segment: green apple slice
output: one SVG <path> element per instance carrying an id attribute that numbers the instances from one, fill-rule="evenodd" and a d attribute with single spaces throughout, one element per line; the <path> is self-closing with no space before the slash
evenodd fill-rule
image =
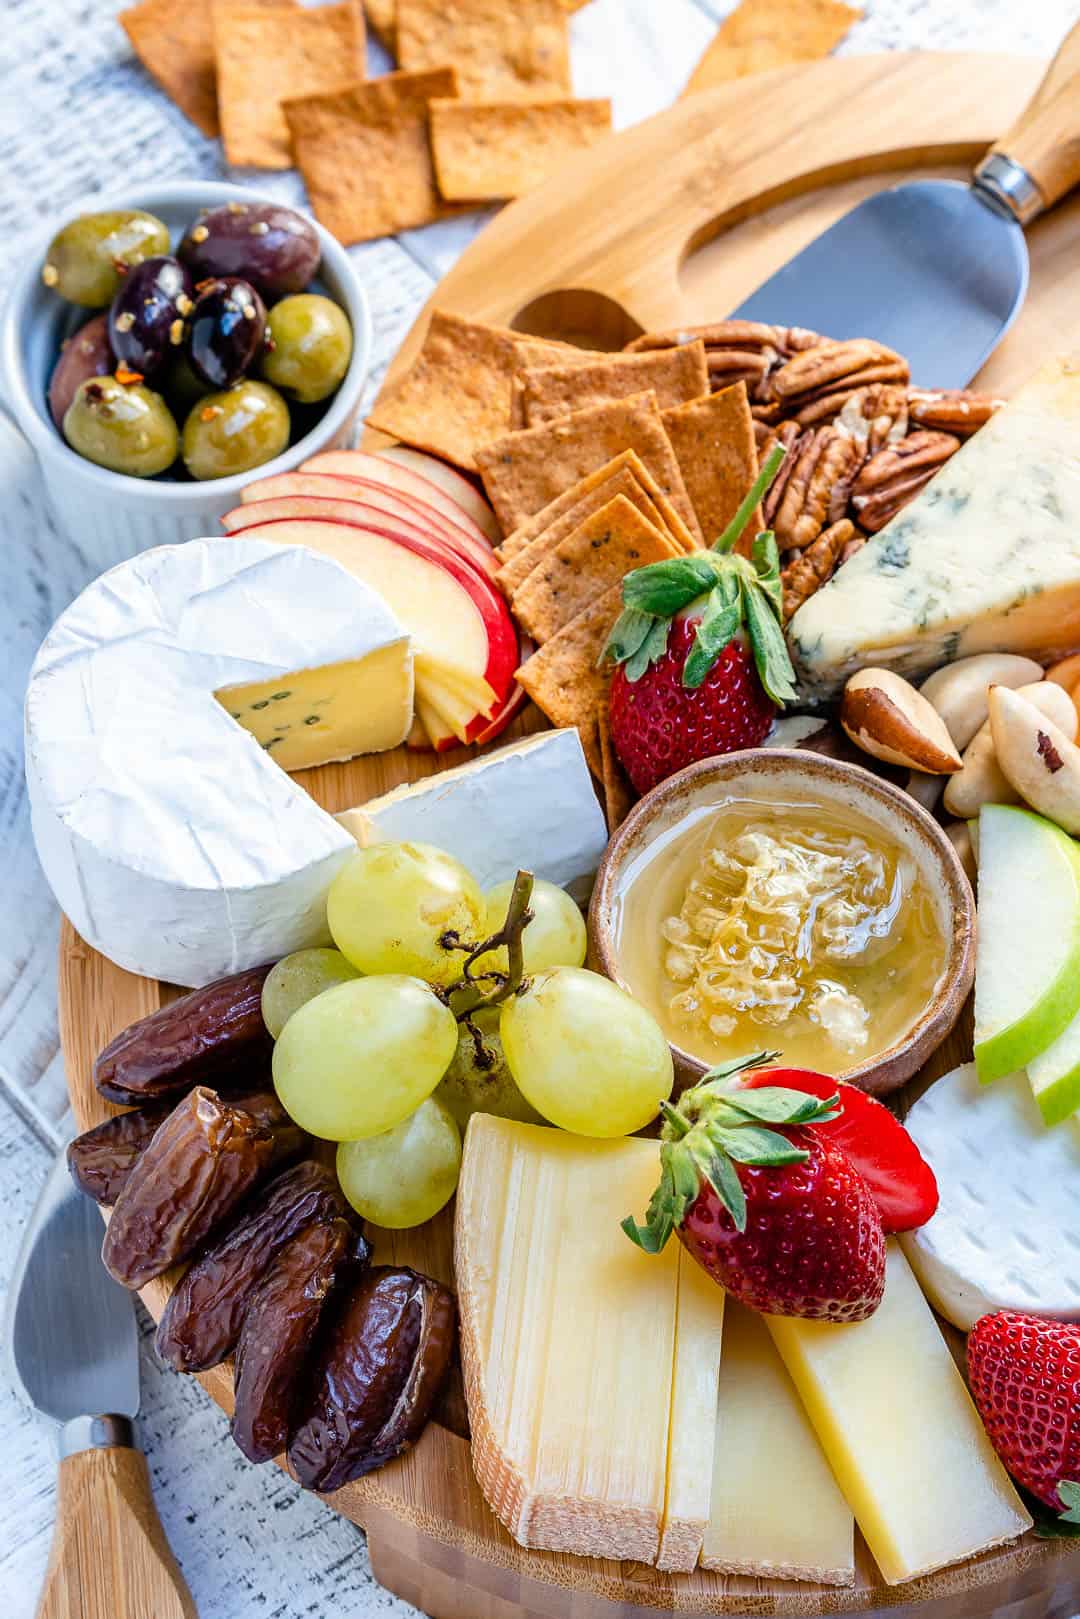
<path id="1" fill-rule="evenodd" d="M 1080 850 L 1055 824 L 1023 808 L 986 805 L 980 815 L 978 923 L 975 1002 L 975 1060 L 980 1080 L 987 1082 L 1028 1066 L 1063 1035 L 1080 1009 Z"/>
<path id="2" fill-rule="evenodd" d="M 1073 1019 L 1061 1036 L 1045 1051 L 1028 1062 L 1028 1076 L 1034 1096 L 1045 1123 L 1052 1126 L 1061 1123 L 1080 1109 L 1080 1013 Z"/>

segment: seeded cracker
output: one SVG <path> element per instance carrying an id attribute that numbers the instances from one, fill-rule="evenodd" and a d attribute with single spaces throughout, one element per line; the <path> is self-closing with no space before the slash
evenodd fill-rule
<path id="1" fill-rule="evenodd" d="M 368 418 L 370 425 L 409 445 L 440 456 L 467 471 L 475 470 L 475 451 L 506 431 L 511 380 L 522 342 L 521 334 L 437 310 L 432 317 L 420 351 L 407 374 L 384 390 Z M 566 345 L 528 338 L 529 354 L 552 359 L 566 353 Z"/>
<path id="2" fill-rule="evenodd" d="M 684 95 L 728 81 L 795 62 L 819 59 L 829 54 L 863 13 L 839 0 L 743 0 L 725 19 L 692 76 Z"/>
<path id="3" fill-rule="evenodd" d="M 679 347 L 636 353 L 611 354 L 570 368 L 560 364 L 525 371 L 522 376 L 522 396 L 526 427 L 538 427 L 595 404 L 653 390 L 661 410 L 707 396 L 710 390 L 704 344 L 699 340 Z"/>
<path id="4" fill-rule="evenodd" d="M 561 0 L 402 0 L 400 0 L 397 9 L 397 49 L 400 66 L 414 72 L 451 62 L 457 70 L 463 100 L 527 100 L 572 95 L 569 56 L 568 17 Z"/>
<path id="5" fill-rule="evenodd" d="M 214 8 L 214 22 L 219 114 L 226 154 L 230 165 L 288 170 L 293 163 L 289 132 L 281 104 L 286 96 L 302 96 L 335 89 L 364 78 L 365 69 L 365 37 L 363 16 L 354 0 L 310 9 L 237 8 L 224 4 Z"/>
<path id="6" fill-rule="evenodd" d="M 209 138 L 220 134 L 217 95 L 212 0 L 189 0 L 181 7 L 173 0 L 144 0 L 119 14 L 119 19 L 139 60 L 172 102 Z M 247 0 L 248 6 L 262 5 L 294 10 L 294 0 Z"/>
<path id="7" fill-rule="evenodd" d="M 576 726 L 592 773 L 602 779 L 602 769 L 597 726 L 601 706 L 606 704 L 611 677 L 610 669 L 600 670 L 597 665 L 609 635 L 622 607 L 621 586 L 617 583 L 543 645 L 517 670 L 516 679 L 555 727 Z"/>
<path id="8" fill-rule="evenodd" d="M 560 352 L 553 352 L 551 343 L 531 338 L 523 338 L 517 344 L 515 350 L 515 368 L 511 383 L 509 427 L 514 432 L 526 427 L 522 377 L 527 369 L 555 364 L 567 366 L 581 366 L 602 355 L 600 351 L 581 349 L 568 344 L 560 345 Z"/>
<path id="9" fill-rule="evenodd" d="M 582 410 L 553 423 L 504 436 L 479 450 L 475 459 L 504 532 L 512 531 L 577 481 L 602 468 L 622 450 L 633 449 L 696 537 L 700 538 L 698 526 L 653 393 L 649 392 Z"/>
<path id="10" fill-rule="evenodd" d="M 598 743 L 601 761 L 605 811 L 609 835 L 613 835 L 626 818 L 636 801 L 636 797 L 615 751 L 611 735 L 609 711 L 606 704 L 602 704 L 597 714 Z"/>
<path id="11" fill-rule="evenodd" d="M 618 493 L 626 493 L 646 516 L 671 537 L 682 550 L 690 552 L 701 546 L 633 450 L 622 452 L 604 466 L 572 486 L 510 535 L 496 551 L 500 559 L 508 568 L 529 547 L 572 515 L 574 520 L 558 534 L 560 539 L 594 510 Z M 621 479 L 626 472 L 640 492 L 637 498 L 622 486 Z M 519 583 L 534 563 L 530 563 L 516 578 Z M 654 508 L 657 516 L 643 504 L 644 499 Z"/>
<path id="12" fill-rule="evenodd" d="M 439 188 L 445 199 L 456 201 L 498 200 L 520 196 L 541 184 L 573 155 L 593 145 L 611 130 L 611 102 L 604 100 L 553 100 L 528 104 L 520 102 L 435 102 L 432 107 L 432 144 Z"/>
<path id="13" fill-rule="evenodd" d="M 527 545 L 518 551 L 497 573 L 496 581 L 506 594 L 512 596 L 556 547 L 595 513 L 619 496 L 625 498 L 641 515 L 645 521 L 667 538 L 676 556 L 694 548 L 692 541 L 688 548 L 671 532 L 664 513 L 645 490 L 629 466 L 620 465 L 617 470 L 552 521 Z"/>
<path id="14" fill-rule="evenodd" d="M 538 644 L 543 644 L 635 568 L 681 555 L 679 549 L 624 496 L 620 494 L 592 514 L 548 552 L 513 594 L 512 607 L 516 620 Z"/>
<path id="15" fill-rule="evenodd" d="M 744 381 L 739 383 L 709 397 L 666 410 L 662 417 L 707 543 L 712 544 L 729 524 L 759 471 L 753 420 Z M 754 535 L 764 526 L 760 506 L 744 533 L 739 549 L 748 551 Z"/>
<path id="16" fill-rule="evenodd" d="M 432 98 L 456 95 L 454 69 L 442 68 L 424 74 L 396 73 L 331 94 L 286 101 L 284 108 L 298 168 L 302 173 L 316 218 L 346 246 L 432 222 L 456 211 L 441 201 L 435 183 L 429 143 L 428 104 Z"/>

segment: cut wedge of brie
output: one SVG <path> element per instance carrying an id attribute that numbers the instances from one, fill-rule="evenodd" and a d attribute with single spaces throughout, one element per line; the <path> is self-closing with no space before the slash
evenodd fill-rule
<path id="1" fill-rule="evenodd" d="M 377 593 L 338 564 L 307 549 L 222 537 L 151 550 L 110 570 L 86 589 L 55 623 L 34 661 L 26 702 L 26 763 L 34 835 L 43 869 L 61 906 L 85 941 L 128 970 L 190 987 L 326 940 L 325 901 L 328 884 L 356 844 L 280 767 L 296 768 L 392 747 L 405 740 L 412 718 L 412 663 L 407 635 Z"/>

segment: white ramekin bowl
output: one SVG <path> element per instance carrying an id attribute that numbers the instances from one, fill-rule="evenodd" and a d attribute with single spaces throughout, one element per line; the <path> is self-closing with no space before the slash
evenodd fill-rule
<path id="1" fill-rule="evenodd" d="M 163 220 L 175 240 L 200 211 L 233 201 L 259 203 L 273 200 L 253 189 L 202 180 L 158 184 L 84 198 L 51 224 L 30 247 L 13 282 L 0 317 L 0 402 L 34 450 L 48 498 L 60 524 L 77 540 L 85 555 L 104 568 L 150 547 L 218 533 L 220 518 L 239 502 L 240 490 L 254 478 L 289 471 L 321 450 L 347 443 L 355 423 L 370 362 L 371 320 L 367 297 L 346 251 L 316 222 L 323 254 L 317 281 L 347 311 L 355 340 L 350 366 L 342 385 L 315 426 L 283 454 L 252 472 L 208 482 L 142 480 L 113 473 L 84 459 L 70 449 L 51 421 L 47 404 L 47 385 L 62 341 L 93 315 L 93 311 L 73 308 L 43 286 L 40 273 L 48 243 L 65 222 L 87 211 L 141 207 Z"/>

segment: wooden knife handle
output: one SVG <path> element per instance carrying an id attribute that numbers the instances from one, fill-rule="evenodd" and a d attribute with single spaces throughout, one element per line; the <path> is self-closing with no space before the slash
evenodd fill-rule
<path id="1" fill-rule="evenodd" d="M 64 1456 L 59 1465 L 57 1523 L 36 1619 L 198 1619 L 194 1603 L 171 1552 L 154 1505 L 146 1461 L 140 1451 L 122 1444 L 86 1449 Z"/>
<path id="2" fill-rule="evenodd" d="M 1022 216 L 1027 219 L 1056 203 L 1080 182 L 1080 24 L 1075 25 L 1060 47 L 1036 94 L 1013 126 L 996 142 L 987 158 L 998 156 L 1018 165 L 1033 180 L 1038 192 L 1037 205 Z"/>

